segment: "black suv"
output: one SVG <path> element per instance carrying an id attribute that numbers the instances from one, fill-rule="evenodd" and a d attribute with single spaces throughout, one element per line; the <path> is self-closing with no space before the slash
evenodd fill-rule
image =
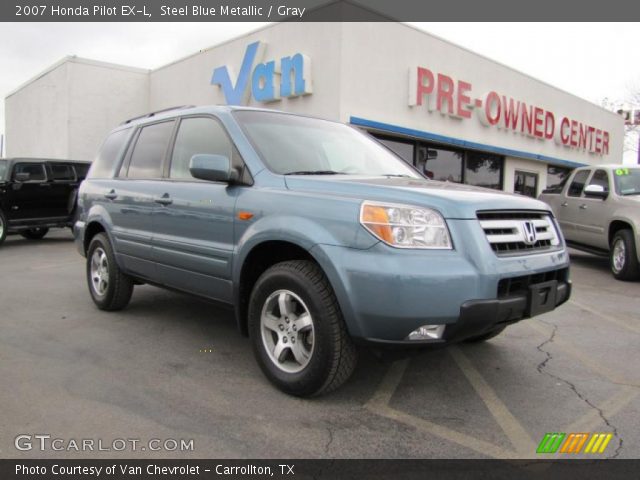
<path id="1" fill-rule="evenodd" d="M 29 239 L 42 239 L 50 228 L 72 227 L 74 221 L 77 192 L 80 183 L 85 177 L 91 162 L 27 158 L 14 158 L 12 159 L 0 159 L 0 244 L 5 240 L 7 233 L 16 232 Z"/>

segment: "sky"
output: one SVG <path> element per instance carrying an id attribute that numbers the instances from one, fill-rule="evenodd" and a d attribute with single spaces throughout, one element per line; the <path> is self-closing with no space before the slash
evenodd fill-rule
<path id="1" fill-rule="evenodd" d="M 615 104 L 625 102 L 634 92 L 640 92 L 640 63 L 634 53 L 638 43 L 639 23 L 411 23 L 415 26 L 597 104 L 601 104 L 604 98 Z M 261 27 L 261 23 L 0 23 L 0 94 L 3 98 L 21 85 L 64 57 L 70 55 L 143 68 L 152 69 Z M 0 133 L 4 133 L 4 102 L 0 107 Z"/>

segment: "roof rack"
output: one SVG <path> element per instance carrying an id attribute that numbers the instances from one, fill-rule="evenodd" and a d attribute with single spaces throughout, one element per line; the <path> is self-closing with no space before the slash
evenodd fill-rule
<path id="1" fill-rule="evenodd" d="M 145 118 L 150 118 L 158 114 L 163 113 L 169 111 L 188 108 L 194 108 L 196 105 L 183 105 L 179 106 L 176 106 L 163 109 L 152 112 L 138 116 L 128 119 L 121 123 L 121 125 L 129 124 L 133 121 Z"/>

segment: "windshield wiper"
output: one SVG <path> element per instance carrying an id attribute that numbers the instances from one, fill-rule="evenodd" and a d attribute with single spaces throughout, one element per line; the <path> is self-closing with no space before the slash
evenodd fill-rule
<path id="1" fill-rule="evenodd" d="M 309 170 L 307 171 L 295 171 L 286 173 L 283 175 L 332 175 L 341 174 L 343 173 L 331 170 Z"/>
<path id="2" fill-rule="evenodd" d="M 383 174 L 380 176 L 388 177 L 407 178 L 414 178 L 409 175 L 405 174 Z"/>

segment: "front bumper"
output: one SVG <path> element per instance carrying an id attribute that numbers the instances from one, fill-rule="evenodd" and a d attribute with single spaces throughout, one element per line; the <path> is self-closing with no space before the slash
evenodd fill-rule
<path id="1" fill-rule="evenodd" d="M 537 287 L 531 293 L 500 299 L 467 301 L 460 308 L 460 315 L 456 322 L 446 326 L 442 339 L 418 340 L 387 340 L 376 338 L 365 338 L 359 339 L 361 343 L 383 346 L 412 346 L 454 343 L 485 334 L 499 327 L 504 326 L 550 311 L 564 303 L 570 298 L 572 285 L 570 281 L 545 286 L 550 290 L 541 292 Z M 541 296 L 546 297 L 546 301 L 540 301 Z"/>
<path id="2" fill-rule="evenodd" d="M 384 345 L 401 345 L 410 346 L 456 342 L 485 333 L 495 328 L 552 310 L 570 298 L 571 286 L 568 276 L 569 258 L 566 249 L 561 248 L 551 251 L 519 256 L 500 257 L 494 254 L 487 242 L 473 231 L 474 221 L 449 221 L 449 226 L 458 240 L 454 250 L 420 250 L 396 249 L 380 243 L 367 250 L 362 250 L 326 245 L 317 245 L 310 251 L 326 273 L 333 287 L 350 334 L 356 341 Z M 445 325 L 444 332 L 438 339 L 408 340 L 410 332 L 427 325 Z"/>

